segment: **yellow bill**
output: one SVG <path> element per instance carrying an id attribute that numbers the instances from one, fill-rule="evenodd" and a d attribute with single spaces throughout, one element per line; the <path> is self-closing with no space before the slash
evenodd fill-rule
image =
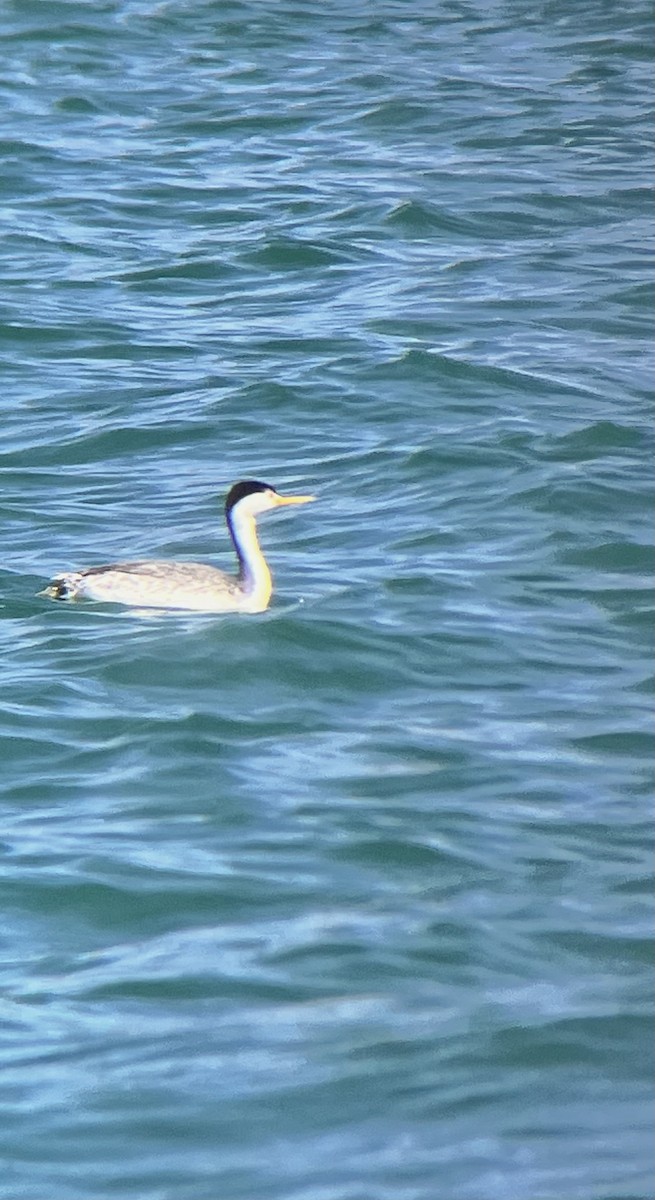
<path id="1" fill-rule="evenodd" d="M 313 501 L 317 498 L 312 495 L 299 495 L 283 496 L 278 494 L 276 497 L 276 505 L 281 506 L 301 504 Z"/>

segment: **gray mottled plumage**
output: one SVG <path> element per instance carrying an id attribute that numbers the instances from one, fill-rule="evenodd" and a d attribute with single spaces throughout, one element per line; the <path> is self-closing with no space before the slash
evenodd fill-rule
<path id="1" fill-rule="evenodd" d="M 204 611 L 228 611 L 234 608 L 240 593 L 239 580 L 207 564 L 161 560 L 138 561 L 103 565 L 79 571 L 65 572 L 56 576 L 42 594 L 54 599 L 117 602 L 121 604 Z"/>

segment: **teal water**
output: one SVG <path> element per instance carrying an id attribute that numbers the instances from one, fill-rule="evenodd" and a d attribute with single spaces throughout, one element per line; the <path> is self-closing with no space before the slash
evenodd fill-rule
<path id="1" fill-rule="evenodd" d="M 651 7 L 645 3 L 342 3 L 180 0 L 23 0 L 1 7 L 0 140 L 3 563 L 0 582 L 0 770 L 3 922 L 0 1066 L 2 1200 L 630 1200 L 652 1197 L 651 892 L 652 528 Z M 318 495 L 318 504 L 261 522 L 278 592 L 262 617 L 146 617 L 109 607 L 59 607 L 34 595 L 55 570 L 121 557 L 175 556 L 229 563 L 219 504 L 231 481 L 250 475 Z"/>

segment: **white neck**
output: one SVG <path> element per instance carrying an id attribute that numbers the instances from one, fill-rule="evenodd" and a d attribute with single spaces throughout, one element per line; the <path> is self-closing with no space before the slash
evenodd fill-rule
<path id="1" fill-rule="evenodd" d="M 237 504 L 228 516 L 228 525 L 239 563 L 239 582 L 252 603 L 254 611 L 263 611 L 268 605 L 272 592 L 272 577 L 258 541 L 255 517 L 248 513 L 239 513 Z"/>

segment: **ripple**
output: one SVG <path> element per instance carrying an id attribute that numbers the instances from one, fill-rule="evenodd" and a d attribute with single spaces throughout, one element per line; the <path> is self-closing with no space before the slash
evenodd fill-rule
<path id="1" fill-rule="evenodd" d="M 129 1200 L 369 1196 L 432 1200 L 436 1178 L 451 1200 L 650 1197 L 649 1060 L 651 873 L 651 329 L 646 327 L 648 200 L 642 172 L 649 128 L 646 6 L 537 13 L 416 6 L 353 11 L 308 0 L 300 6 L 103 0 L 95 5 L 50 0 L 3 10 L 3 304 L 0 321 L 5 373 L 2 448 L 4 558 L 0 581 L 4 932 L 2 1199 Z M 262 542 L 276 575 L 275 605 L 255 618 L 151 616 L 104 606 L 55 606 L 34 595 L 55 569 L 86 562 L 159 555 L 230 563 L 220 504 L 229 482 L 252 475 L 320 496 L 305 521 L 261 521 Z"/>

